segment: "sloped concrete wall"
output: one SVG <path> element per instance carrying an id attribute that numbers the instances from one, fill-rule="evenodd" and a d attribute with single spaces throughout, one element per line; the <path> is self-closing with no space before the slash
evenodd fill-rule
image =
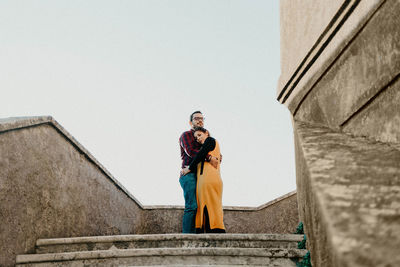
<path id="1" fill-rule="evenodd" d="M 400 259 L 393 247 L 399 247 L 400 241 L 396 233 L 400 233 L 399 200 L 400 102 L 400 8 L 400 0 L 342 1 L 313 1 L 306 3 L 299 1 L 281 0 L 281 33 L 282 73 L 278 91 L 278 101 L 286 105 L 292 114 L 296 143 L 296 164 L 298 201 L 300 219 L 304 222 L 312 259 L 313 266 L 400 266 Z M 336 13 L 332 12 L 337 7 Z"/>
<path id="2" fill-rule="evenodd" d="M 14 266 L 16 255 L 34 253 L 36 239 L 49 238 L 106 235 L 131 234 L 180 233 L 183 207 L 177 206 L 143 206 L 81 145 L 51 117 L 30 117 L 22 118 L 0 119 L 0 266 Z M 257 208 L 225 207 L 225 221 L 229 233 L 290 233 L 294 231 L 298 223 L 297 201 L 295 191 Z"/>
<path id="3" fill-rule="evenodd" d="M 90 155 L 81 149 L 78 143 L 73 143 L 65 134 L 60 126 L 50 118 L 38 118 L 28 121 L 12 121 L 8 123 L 3 123 L 0 135 L 0 208 L 1 216 L 0 266 L 13 266 L 16 254 L 33 253 L 36 240 L 41 238 L 102 235 L 113 234 L 127 234 L 140 231 L 141 219 L 141 207 L 130 197 L 113 181 L 109 177 L 99 165 L 90 159 Z"/>
<path id="4" fill-rule="evenodd" d="M 311 241 L 309 245 L 313 255 L 313 266 L 400 266 L 400 256 L 397 251 L 400 246 L 400 219 L 400 151 L 392 146 L 360 137 L 356 137 L 324 127 L 296 121 L 296 145 L 297 175 L 299 206 L 300 216 L 304 221 L 308 236 Z"/>

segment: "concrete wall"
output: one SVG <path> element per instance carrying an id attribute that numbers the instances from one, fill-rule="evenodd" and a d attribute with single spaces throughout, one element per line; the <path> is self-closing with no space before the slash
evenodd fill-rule
<path id="1" fill-rule="evenodd" d="M 141 210 L 140 205 L 112 180 L 102 167 L 76 142 L 51 118 L 38 118 L 26 120 L 3 121 L 0 136 L 0 194 L 1 228 L 0 250 L 1 254 L 0 265 L 13 265 L 16 254 L 34 252 L 35 243 L 38 238 L 81 236 L 92 235 L 123 234 L 133 233 L 140 230 L 141 221 Z"/>
<path id="2" fill-rule="evenodd" d="M 305 222 L 306 233 L 310 240 L 309 245 L 313 259 L 313 266 L 400 266 L 400 257 L 398 251 L 400 240 L 398 233 L 400 233 L 400 151 L 394 147 L 361 137 L 354 137 L 332 129 L 302 122 L 296 122 L 296 148 L 297 176 L 299 207 L 300 216 Z"/>
<path id="3" fill-rule="evenodd" d="M 183 207 L 165 206 L 143 206 L 83 147 L 51 117 L 35 117 L 29 118 L 0 119 L 0 266 L 13 266 L 17 254 L 34 253 L 36 239 L 49 238 L 83 236 L 127 234 L 180 233 Z M 225 222 L 230 233 L 268 233 L 272 232 L 285 233 L 293 232 L 298 223 L 296 193 L 292 192 L 278 199 L 257 208 L 225 207 Z"/>
<path id="4" fill-rule="evenodd" d="M 281 10 L 280 22 L 281 26 L 281 74 L 278 86 L 278 91 L 279 101 L 287 105 L 292 112 L 307 93 L 324 73 L 335 61 L 338 56 L 359 32 L 372 15 L 380 6 L 385 1 L 379 0 L 370 0 L 366 1 L 354 0 L 343 0 L 327 1 L 311 0 L 307 1 L 295 0 L 280 0 Z"/>
<path id="5" fill-rule="evenodd" d="M 396 142 L 400 142 L 399 133 L 395 134 L 398 129 L 400 114 L 392 111 L 399 110 L 398 93 L 398 77 L 400 69 L 400 32 L 397 27 L 400 23 L 400 18 L 394 10 L 398 11 L 400 4 L 396 1 L 387 1 L 370 19 L 343 52 L 337 57 L 335 64 L 331 66 L 313 87 L 294 114 L 296 119 L 304 121 L 311 121 L 334 128 L 343 127 L 354 134 L 366 135 L 372 138 Z M 376 123 L 376 119 L 370 118 L 377 116 L 376 109 L 384 113 L 379 116 L 382 122 Z M 368 131 L 369 126 L 382 128 L 381 131 Z M 380 94 L 390 94 L 392 97 L 385 97 Z M 360 118 L 360 112 L 364 113 L 363 117 L 368 119 Z M 384 101 L 385 105 L 377 104 Z M 366 120 L 372 120 L 369 124 Z M 363 129 L 359 128 L 362 123 Z"/>
<path id="6" fill-rule="evenodd" d="M 294 191 L 267 203 L 259 207 L 236 207 L 224 206 L 224 222 L 227 232 L 232 233 L 293 233 L 298 225 L 299 221 L 296 192 Z M 181 233 L 181 220 L 183 213 L 183 207 L 165 206 L 147 206 L 143 215 L 143 221 L 147 223 L 141 227 L 142 233 L 156 234 L 157 233 Z"/>
<path id="7" fill-rule="evenodd" d="M 393 247 L 399 247 L 400 241 L 396 233 L 400 233 L 399 187 L 400 171 L 399 157 L 400 143 L 400 16 L 400 0 L 342 1 L 307 1 L 281 0 L 281 48 L 282 72 L 278 89 L 278 100 L 287 106 L 292 114 L 296 143 L 296 165 L 299 214 L 309 239 L 313 266 L 400 266 L 400 260 Z"/>

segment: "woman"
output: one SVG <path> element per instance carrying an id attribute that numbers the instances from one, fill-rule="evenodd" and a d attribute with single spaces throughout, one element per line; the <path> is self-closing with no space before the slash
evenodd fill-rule
<path id="1" fill-rule="evenodd" d="M 194 130 L 194 135 L 196 139 L 203 146 L 187 168 L 183 170 L 184 174 L 191 172 L 197 171 L 197 203 L 198 205 L 195 224 L 197 233 L 207 232 L 208 233 L 225 233 L 225 228 L 223 223 L 222 192 L 223 184 L 220 175 L 220 163 L 215 169 L 209 162 L 205 162 L 205 158 L 209 155 L 218 159 L 221 158 L 218 142 L 214 138 L 210 137 L 208 131 L 201 127 L 196 127 Z"/>

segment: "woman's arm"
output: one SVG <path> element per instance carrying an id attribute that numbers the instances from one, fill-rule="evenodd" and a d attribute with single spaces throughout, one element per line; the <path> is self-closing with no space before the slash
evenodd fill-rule
<path id="1" fill-rule="evenodd" d="M 192 172 L 195 168 L 196 169 L 197 164 L 204 160 L 208 153 L 213 150 L 215 149 L 216 143 L 215 139 L 211 137 L 207 137 L 199 152 L 196 155 L 191 162 L 189 166 L 189 168 Z"/>

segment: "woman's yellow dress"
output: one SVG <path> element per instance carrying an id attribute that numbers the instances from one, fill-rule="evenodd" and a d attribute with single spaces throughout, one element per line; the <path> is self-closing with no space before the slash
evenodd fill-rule
<path id="1" fill-rule="evenodd" d="M 222 195 L 223 189 L 223 183 L 220 174 L 220 162 L 217 169 L 212 166 L 209 162 L 203 162 L 198 163 L 197 170 L 197 202 L 198 206 L 196 215 L 195 226 L 197 228 L 202 228 L 205 224 L 205 216 L 204 211 L 207 206 L 207 210 L 209 219 L 210 229 L 225 229 L 223 221 Z M 219 145 L 217 141 L 215 141 L 215 149 L 211 151 L 207 154 L 211 154 L 214 157 L 221 158 Z M 204 165 L 202 169 L 202 164 Z"/>

